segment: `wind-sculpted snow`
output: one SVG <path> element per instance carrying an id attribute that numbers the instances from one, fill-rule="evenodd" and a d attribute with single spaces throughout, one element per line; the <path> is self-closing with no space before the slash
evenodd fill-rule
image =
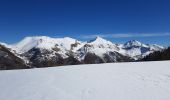
<path id="1" fill-rule="evenodd" d="M 103 64 L 81 65 L 67 66 L 52 68 L 35 69 L 19 70 L 4 71 L 0 71 L 0 100 L 169 100 L 170 96 L 170 61 L 161 61 L 159 62 L 143 62 L 125 63 Z"/>

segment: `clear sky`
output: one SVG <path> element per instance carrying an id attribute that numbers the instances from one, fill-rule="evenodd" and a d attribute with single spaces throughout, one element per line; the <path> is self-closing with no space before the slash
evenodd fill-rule
<path id="1" fill-rule="evenodd" d="M 98 35 L 110 40 L 114 42 L 124 42 L 132 39 L 136 39 L 145 43 L 155 43 L 165 45 L 170 45 L 170 0 L 0 0 L 0 41 L 8 43 L 14 43 L 22 39 L 23 37 L 28 36 L 42 35 L 54 37 L 63 37 L 67 36 L 75 38 L 82 40 L 88 40 Z"/>

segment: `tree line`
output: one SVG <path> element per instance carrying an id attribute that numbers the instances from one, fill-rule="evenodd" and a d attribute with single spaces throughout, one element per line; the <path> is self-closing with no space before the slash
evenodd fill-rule
<path id="1" fill-rule="evenodd" d="M 170 47 L 167 48 L 161 51 L 156 51 L 146 56 L 141 60 L 143 61 L 155 61 L 166 60 L 170 60 Z"/>

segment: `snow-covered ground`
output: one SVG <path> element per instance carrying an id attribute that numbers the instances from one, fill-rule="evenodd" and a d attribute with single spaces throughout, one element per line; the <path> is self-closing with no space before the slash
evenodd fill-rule
<path id="1" fill-rule="evenodd" d="M 162 61 L 158 62 L 140 62 L 128 63 L 100 64 L 84 65 L 66 66 L 51 68 L 34 69 L 18 70 L 4 71 L 0 71 L 0 100 L 170 100 L 170 61 Z"/>

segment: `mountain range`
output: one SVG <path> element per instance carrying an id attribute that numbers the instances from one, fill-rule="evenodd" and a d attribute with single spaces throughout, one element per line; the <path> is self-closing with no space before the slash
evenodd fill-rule
<path id="1" fill-rule="evenodd" d="M 145 44 L 140 42 L 136 40 L 132 40 L 127 42 L 123 44 L 114 43 L 100 37 L 96 37 L 95 39 L 88 41 L 83 42 L 69 37 L 59 38 L 53 38 L 45 36 L 35 36 L 31 37 L 26 37 L 19 42 L 14 44 L 12 44 L 0 43 L 0 69 L 20 69 L 25 68 L 44 67 L 48 67 L 64 65 L 85 64 L 103 63 L 118 62 L 123 62 L 136 61 L 141 59 L 153 52 L 156 51 L 160 51 L 164 49 L 165 47 L 154 44 Z"/>

